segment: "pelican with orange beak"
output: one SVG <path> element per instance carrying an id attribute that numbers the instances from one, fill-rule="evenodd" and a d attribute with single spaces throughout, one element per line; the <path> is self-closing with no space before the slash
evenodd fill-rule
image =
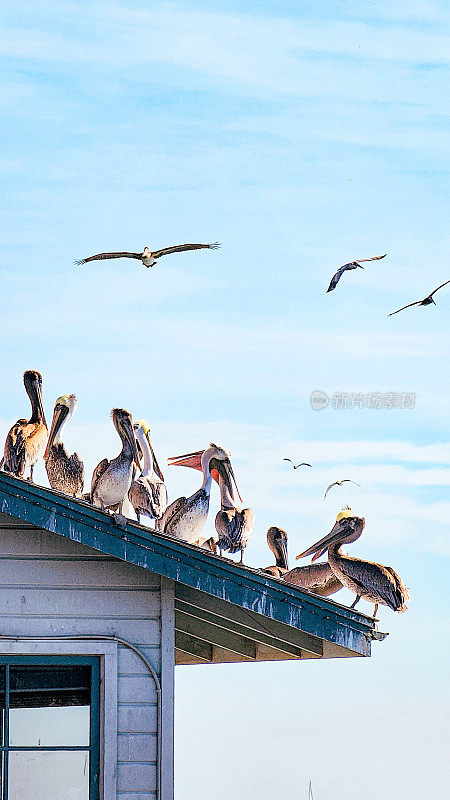
<path id="1" fill-rule="evenodd" d="M 342 551 L 342 545 L 356 541 L 362 534 L 365 524 L 364 518 L 358 516 L 347 506 L 337 515 L 336 522 L 330 533 L 300 554 L 297 558 L 313 554 L 313 562 L 328 549 L 328 561 L 333 573 L 343 585 L 356 595 L 355 601 L 350 608 L 354 608 L 361 598 L 374 604 L 374 618 L 375 618 L 379 604 L 387 606 L 395 612 L 403 613 L 407 609 L 406 602 L 409 598 L 408 592 L 401 579 L 393 569 L 377 563 L 366 561 L 349 556 Z"/>
<path id="2" fill-rule="evenodd" d="M 132 416 L 126 409 L 114 408 L 111 413 L 113 423 L 122 442 L 122 449 L 119 455 L 111 460 L 103 459 L 94 470 L 91 482 L 91 492 L 90 496 L 92 504 L 99 507 L 103 510 L 119 508 L 119 515 L 122 515 L 122 505 L 131 486 L 135 465 L 140 472 L 141 468 L 133 427 Z"/>
<path id="3" fill-rule="evenodd" d="M 229 453 L 211 442 L 209 448 L 169 459 L 169 466 L 183 466 L 203 471 L 203 481 L 201 486 L 191 497 L 180 497 L 168 506 L 162 518 L 157 524 L 158 529 L 167 534 L 182 539 L 187 542 L 201 546 L 203 543 L 202 532 L 207 519 L 209 507 L 211 487 L 213 477 L 218 483 L 220 475 L 233 495 L 232 481 L 234 477 L 231 465 Z"/>
<path id="4" fill-rule="evenodd" d="M 62 492 L 73 497 L 82 498 L 84 481 L 84 465 L 77 453 L 70 455 L 62 439 L 62 433 L 65 426 L 72 417 L 77 405 L 77 400 L 74 394 L 60 396 L 55 402 L 53 418 L 44 458 L 47 475 L 51 488 Z"/>
<path id="5" fill-rule="evenodd" d="M 162 473 L 159 467 L 150 439 L 150 425 L 145 421 L 136 421 L 133 426 L 139 450 L 143 458 L 143 465 L 141 475 L 133 481 L 128 492 L 128 497 L 135 511 L 139 523 L 142 514 L 156 520 L 162 517 L 167 507 L 167 491 Z"/>
<path id="6" fill-rule="evenodd" d="M 13 425 L 8 434 L 5 442 L 3 462 L 2 466 L 4 471 L 12 474 L 17 477 L 23 478 L 26 469 L 30 468 L 29 480 L 33 481 L 33 472 L 34 466 L 45 450 L 48 434 L 42 396 L 42 377 L 40 373 L 34 370 L 26 370 L 23 376 L 24 386 L 30 400 L 32 413 L 29 420 L 20 419 Z"/>

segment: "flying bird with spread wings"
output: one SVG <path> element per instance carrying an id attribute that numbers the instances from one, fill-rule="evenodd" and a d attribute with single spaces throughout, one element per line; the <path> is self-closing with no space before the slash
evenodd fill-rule
<path id="1" fill-rule="evenodd" d="M 415 305 L 424 306 L 431 304 L 436 304 L 432 296 L 440 289 L 444 286 L 450 283 L 450 280 L 449 280 L 440 285 L 432 292 L 422 300 L 413 302 L 406 305 L 395 311 L 390 313 L 389 316 L 396 314 L 403 310 L 407 308 Z"/>
<path id="2" fill-rule="evenodd" d="M 370 258 L 362 259 L 358 259 L 353 262 L 351 262 L 340 267 L 333 276 L 331 280 L 328 288 L 326 293 L 333 291 L 336 287 L 340 279 L 345 271 L 352 270 L 358 268 L 364 269 L 360 262 L 366 262 L 370 261 L 379 260 L 385 258 L 387 254 L 379 256 Z"/>
<path id="3" fill-rule="evenodd" d="M 296 465 L 294 463 L 290 458 L 283 458 L 284 461 L 287 461 L 291 463 L 294 469 L 295 470 L 302 466 L 306 466 L 311 467 L 312 465 L 306 462 L 302 462 Z"/>
<path id="4" fill-rule="evenodd" d="M 355 485 L 360 487 L 360 484 L 359 484 L 354 481 L 350 479 L 341 479 L 343 480 L 336 481 L 332 483 L 328 486 L 324 495 L 324 499 L 325 499 L 330 489 L 335 486 L 340 486 L 347 482 L 353 483 Z"/>
<path id="5" fill-rule="evenodd" d="M 99 260 L 123 258 L 130 258 L 140 260 L 144 266 L 148 268 L 153 266 L 160 257 L 178 252 L 201 249 L 218 249 L 221 243 L 215 242 L 211 244 L 183 244 L 169 247 L 154 251 L 152 251 L 146 246 L 141 253 L 127 252 L 108 252 L 97 254 L 75 262 L 76 265 L 82 265 L 90 261 Z"/>

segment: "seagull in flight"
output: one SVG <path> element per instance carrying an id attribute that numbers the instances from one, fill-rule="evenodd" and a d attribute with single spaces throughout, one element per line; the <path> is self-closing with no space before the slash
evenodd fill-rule
<path id="1" fill-rule="evenodd" d="M 283 458 L 284 461 L 287 461 L 291 463 L 295 471 L 298 467 L 305 466 L 311 467 L 311 464 L 310 464 L 306 462 L 302 462 L 296 465 L 294 463 L 290 458 Z"/>
<path id="2" fill-rule="evenodd" d="M 359 484 L 354 481 L 350 479 L 341 479 L 343 480 L 336 481 L 332 483 L 328 486 L 324 495 L 324 499 L 326 498 L 327 494 L 332 487 L 336 486 L 340 486 L 344 484 L 345 482 L 349 482 L 354 484 L 358 486 L 360 486 L 360 484 Z"/>
<path id="3" fill-rule="evenodd" d="M 365 267 L 361 266 L 361 262 L 373 261 L 383 259 L 387 254 L 379 256 L 370 258 L 363 259 L 359 259 L 344 265 L 340 267 L 337 271 L 333 276 L 331 280 L 328 288 L 326 293 L 333 291 L 336 287 L 341 277 L 345 271 L 349 270 L 353 270 L 359 267 L 363 269 Z"/>
<path id="4" fill-rule="evenodd" d="M 410 303 L 399 309 L 395 311 L 390 313 L 389 316 L 396 314 L 405 309 L 412 306 L 416 305 L 425 306 L 431 304 L 436 304 L 432 296 L 440 289 L 444 286 L 450 283 L 450 280 L 447 281 L 440 285 L 432 292 L 428 296 L 421 300 Z"/>
<path id="5" fill-rule="evenodd" d="M 109 252 L 97 254 L 75 262 L 76 265 L 81 265 L 91 261 L 98 260 L 122 258 L 130 258 L 140 260 L 145 267 L 152 267 L 160 257 L 177 252 L 181 252 L 189 250 L 206 249 L 218 249 L 221 243 L 215 242 L 211 244 L 182 244 L 161 249 L 152 252 L 147 246 L 141 253 L 125 252 Z"/>

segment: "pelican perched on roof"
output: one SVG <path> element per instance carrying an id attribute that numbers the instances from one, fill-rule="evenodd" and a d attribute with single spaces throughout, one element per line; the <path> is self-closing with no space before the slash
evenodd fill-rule
<path id="1" fill-rule="evenodd" d="M 145 267 L 152 267 L 156 262 L 161 257 L 169 254 L 191 250 L 204 249 L 218 249 L 221 245 L 217 242 L 210 244 L 182 244 L 161 249 L 152 252 L 147 245 L 141 253 L 131 252 L 108 252 L 97 254 L 75 262 L 78 266 L 91 261 L 98 260 L 124 258 L 128 258 L 140 260 Z"/>
<path id="2" fill-rule="evenodd" d="M 228 485 L 232 494 L 232 488 L 231 481 L 234 477 L 228 452 L 213 443 L 207 449 L 169 459 L 169 465 L 183 466 L 201 470 L 203 474 L 203 481 L 199 490 L 189 497 L 181 497 L 172 502 L 167 508 L 162 518 L 157 524 L 157 528 L 165 533 L 182 539 L 192 544 L 203 544 L 201 535 L 208 516 L 212 478 L 218 481 L 220 475 Z"/>
<path id="3" fill-rule="evenodd" d="M 123 502 L 126 497 L 131 485 L 135 464 L 139 472 L 141 468 L 133 429 L 132 416 L 126 409 L 114 408 L 111 413 L 113 423 L 122 442 L 122 449 L 119 455 L 111 460 L 103 459 L 94 470 L 91 482 L 91 502 L 96 506 L 105 509 L 118 507 L 121 515 Z"/>
<path id="4" fill-rule="evenodd" d="M 287 543 L 288 537 L 286 531 L 276 526 L 271 526 L 267 532 L 267 544 L 275 557 L 276 563 L 264 568 L 260 568 L 261 571 L 269 574 L 280 579 L 288 570 L 288 560 Z"/>
<path id="5" fill-rule="evenodd" d="M 344 554 L 342 550 L 342 544 L 354 542 L 361 536 L 365 525 L 365 519 L 356 515 L 351 509 L 347 507 L 337 515 L 336 522 L 330 533 L 300 554 L 299 558 L 313 554 L 313 562 L 328 549 L 328 560 L 333 573 L 347 589 L 356 594 L 356 598 L 351 607 L 354 608 L 361 598 L 374 604 L 374 618 L 379 604 L 387 606 L 396 612 L 402 613 L 407 609 L 406 602 L 409 598 L 408 592 L 401 579 L 393 569 L 377 563 L 365 561 Z"/>
<path id="6" fill-rule="evenodd" d="M 255 518 L 253 510 L 249 508 L 242 508 L 235 504 L 231 483 L 225 479 L 219 473 L 218 480 L 221 498 L 221 509 L 217 512 L 215 520 L 215 526 L 218 537 L 217 546 L 220 551 L 224 550 L 232 554 L 239 552 L 241 553 L 240 562 L 243 563 L 243 553 L 247 545 L 255 524 Z M 236 485 L 237 494 L 242 502 L 238 490 Z"/>
<path id="7" fill-rule="evenodd" d="M 55 402 L 53 418 L 44 458 L 47 475 L 51 488 L 82 499 L 84 480 L 84 465 L 77 453 L 70 455 L 62 440 L 62 433 L 65 426 L 72 416 L 76 408 L 77 400 L 74 394 L 60 396 Z"/>
<path id="8" fill-rule="evenodd" d="M 287 533 L 280 528 L 273 526 L 267 531 L 267 542 L 276 559 L 276 564 L 270 567 L 264 568 L 263 571 L 306 590 L 325 597 L 330 595 L 342 588 L 342 584 L 334 575 L 328 563 L 313 564 L 288 570 L 287 542 L 288 538 Z"/>
<path id="9" fill-rule="evenodd" d="M 154 453 L 150 438 L 150 427 L 146 421 L 136 421 L 133 426 L 138 447 L 143 457 L 143 465 L 141 475 L 133 481 L 128 492 L 128 497 L 135 511 L 139 522 L 142 514 L 154 519 L 159 519 L 165 512 L 167 505 L 167 492 L 163 475 L 160 469 Z"/>
<path id="10" fill-rule="evenodd" d="M 23 377 L 24 386 L 30 400 L 32 413 L 29 420 L 19 419 L 12 427 L 7 436 L 4 449 L 3 470 L 18 477 L 23 477 L 26 469 L 30 469 L 29 481 L 33 479 L 33 473 L 34 465 L 45 450 L 48 434 L 42 396 L 42 377 L 40 373 L 34 370 L 26 370 Z"/>
<path id="11" fill-rule="evenodd" d="M 294 568 L 286 572 L 282 575 L 282 579 L 288 583 L 296 585 L 299 588 L 306 590 L 323 597 L 327 597 L 335 593 L 341 589 L 343 585 L 339 579 L 334 575 L 328 562 L 313 564 Z"/>

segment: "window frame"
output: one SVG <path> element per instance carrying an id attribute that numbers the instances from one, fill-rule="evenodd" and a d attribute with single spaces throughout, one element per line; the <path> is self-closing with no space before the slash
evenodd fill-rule
<path id="1" fill-rule="evenodd" d="M 4 743 L 0 743 L 0 755 L 4 754 L 3 765 L 4 774 L 0 786 L 0 793 L 2 800 L 8 800 L 8 752 L 35 751 L 84 751 L 89 752 L 89 800 L 99 800 L 100 766 L 100 660 L 99 656 L 81 655 L 34 655 L 0 654 L 0 666 L 5 666 L 5 696 Z M 91 670 L 90 725 L 89 746 L 9 746 L 9 696 L 10 692 L 9 679 L 10 666 L 89 666 Z"/>

